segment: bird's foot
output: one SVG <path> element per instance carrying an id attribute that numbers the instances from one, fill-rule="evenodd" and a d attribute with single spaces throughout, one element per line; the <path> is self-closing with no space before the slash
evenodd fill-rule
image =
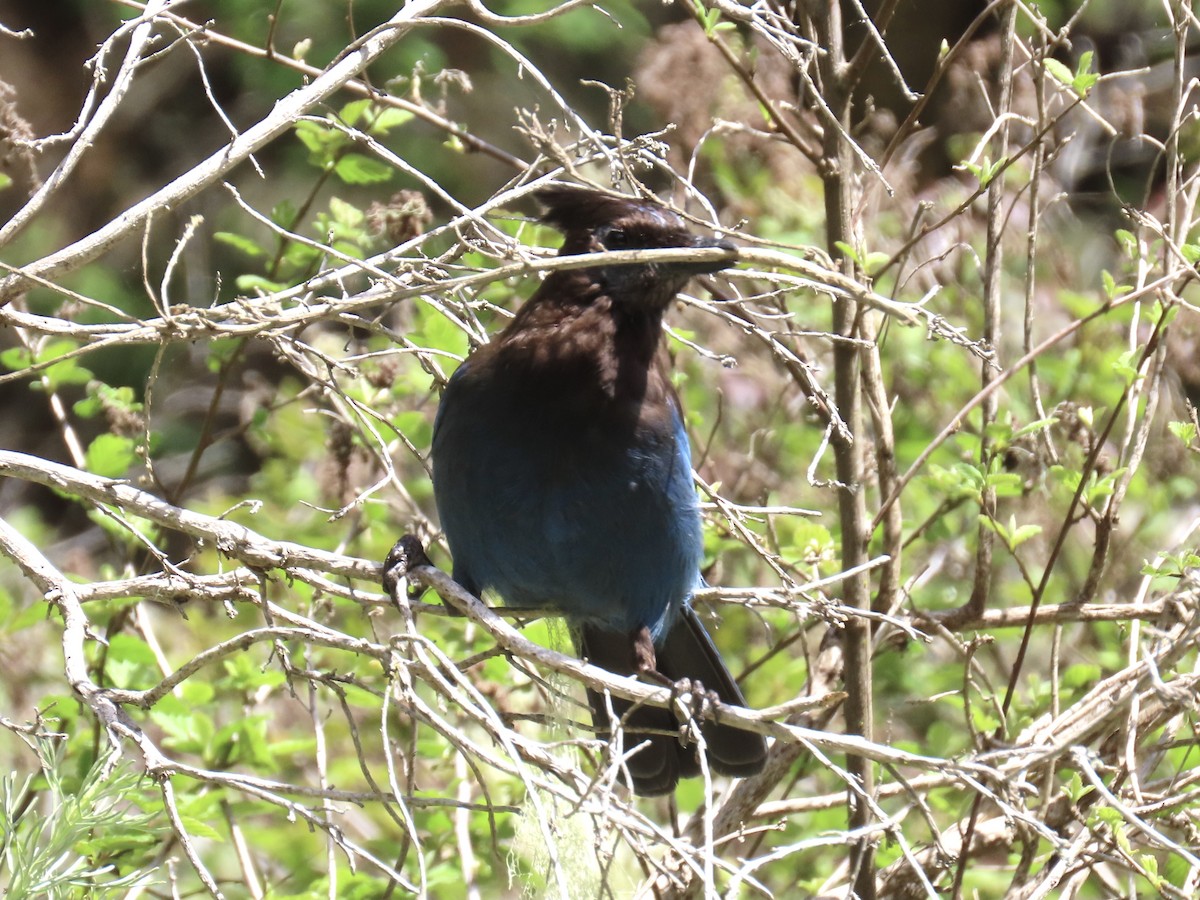
<path id="1" fill-rule="evenodd" d="M 685 677 L 674 682 L 657 669 L 656 653 L 649 628 L 643 627 L 632 633 L 632 649 L 634 669 L 643 680 L 660 684 L 670 688 L 672 693 L 672 706 L 680 712 L 680 721 L 699 721 L 705 718 L 711 718 L 720 698 L 717 692 L 708 689 L 698 680 Z"/>
<path id="2" fill-rule="evenodd" d="M 672 693 L 672 705 L 680 714 L 679 718 L 684 727 L 690 729 L 695 727 L 695 723 L 714 718 L 715 710 L 721 701 L 718 693 L 705 687 L 700 681 L 688 678 L 682 678 L 670 685 Z"/>
<path id="3" fill-rule="evenodd" d="M 421 542 L 414 536 L 406 534 L 397 541 L 388 553 L 383 563 L 381 580 L 383 589 L 394 605 L 400 606 L 402 599 L 400 595 L 401 583 L 408 573 L 419 567 L 433 565 L 429 559 Z M 409 585 L 408 597 L 414 599 L 420 596 L 424 589 Z"/>
<path id="4" fill-rule="evenodd" d="M 432 565 L 421 543 L 415 536 L 405 534 L 395 543 L 385 558 L 382 568 L 382 585 L 385 591 L 395 599 L 395 595 L 399 588 L 400 582 L 411 570 L 423 565 Z"/>

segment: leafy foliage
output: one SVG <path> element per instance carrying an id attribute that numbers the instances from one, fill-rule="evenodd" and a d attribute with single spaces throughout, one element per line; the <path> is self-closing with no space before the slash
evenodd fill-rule
<path id="1" fill-rule="evenodd" d="M 879 894 L 1052 892 L 1070 875 L 1076 896 L 1196 893 L 1193 708 L 1196 626 L 1197 389 L 1195 119 L 1184 82 L 1145 74 L 1188 71 L 1185 41 L 1134 61 L 1061 50 L 1072 40 L 1187 27 L 1179 3 L 1136 12 L 1111 2 L 1013 7 L 979 23 L 922 22 L 915 36 L 843 22 L 851 106 L 840 123 L 828 21 L 771 19 L 761 7 L 587 5 L 499 4 L 494 15 L 532 16 L 523 26 L 431 3 L 284 6 L 216 0 L 203 29 L 184 9 L 129 30 L 140 14 L 123 5 L 77 4 L 78 22 L 106 40 L 93 67 L 63 39 L 44 55 L 61 71 L 80 71 L 119 106 L 57 111 L 86 129 L 60 139 L 108 163 L 100 180 L 68 158 L 45 206 L 39 198 L 59 139 L 0 91 L 11 152 L 0 180 L 3 422 L 0 548 L 15 564 L 0 571 L 3 885 L 12 896 L 103 896 L 169 878 L 175 891 L 279 896 L 490 895 L 759 894 L 850 890 L 852 847 L 865 846 Z M 777 740 L 773 782 L 683 784 L 673 801 L 635 802 L 615 784 L 614 752 L 581 726 L 583 694 L 558 622 L 517 613 L 521 634 L 547 653 L 514 650 L 482 623 L 379 592 L 377 565 L 402 531 L 417 534 L 444 568 L 425 460 L 439 388 L 470 348 L 504 325 L 550 260 L 557 236 L 534 221 L 530 182 L 550 176 L 658 194 L 736 236 L 745 264 L 670 310 L 668 344 L 706 510 L 705 590 L 696 600 Z M 867 693 L 875 712 L 849 759 L 841 735 Z M 866 687 L 842 676 L 854 629 L 865 636 Z M 880 56 L 880 40 L 913 93 L 900 100 L 892 67 L 856 64 Z M 847 811 L 847 784 L 874 780 L 871 802 Z"/>

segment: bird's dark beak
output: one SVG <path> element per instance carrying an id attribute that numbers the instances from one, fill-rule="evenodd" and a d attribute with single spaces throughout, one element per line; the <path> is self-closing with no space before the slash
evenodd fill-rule
<path id="1" fill-rule="evenodd" d="M 728 268 L 736 264 L 737 260 L 736 256 L 731 256 L 727 258 L 711 261 L 691 263 L 680 263 L 679 267 L 692 275 L 711 274 Z M 692 246 L 698 248 L 714 248 L 736 253 L 738 246 L 728 239 L 718 239 L 699 236 L 693 238 Z"/>

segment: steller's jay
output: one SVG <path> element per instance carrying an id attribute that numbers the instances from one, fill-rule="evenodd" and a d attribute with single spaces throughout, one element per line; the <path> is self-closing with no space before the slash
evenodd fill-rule
<path id="1" fill-rule="evenodd" d="M 469 356 L 448 381 L 435 421 L 431 455 L 435 500 L 454 561 L 453 578 L 474 595 L 491 588 L 508 604 L 554 608 L 565 614 L 580 656 L 617 675 L 637 675 L 714 693 L 723 703 L 745 705 L 744 698 L 688 600 L 701 583 L 702 533 L 686 431 L 660 348 L 663 313 L 691 276 L 727 268 L 733 260 L 715 262 L 608 265 L 552 272 L 501 333 Z M 656 204 L 577 188 L 551 187 L 534 194 L 547 209 L 543 219 L 566 235 L 560 256 L 640 248 L 716 247 L 733 250 L 732 244 L 690 234 L 680 216 Z M 626 747 L 648 743 L 626 761 L 634 792 L 647 795 L 671 792 L 680 778 L 700 772 L 696 746 L 687 742 L 675 712 L 614 698 L 611 704 L 626 734 Z M 767 748 L 761 735 L 706 721 L 701 729 L 713 771 L 744 777 L 762 769 Z M 603 695 L 588 691 L 594 723 L 603 736 L 614 729 Z"/>

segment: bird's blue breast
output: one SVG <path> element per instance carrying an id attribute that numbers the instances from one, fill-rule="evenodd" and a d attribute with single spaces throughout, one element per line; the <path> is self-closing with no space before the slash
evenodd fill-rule
<path id="1" fill-rule="evenodd" d="M 574 623 L 591 622 L 627 632 L 646 625 L 656 639 L 670 627 L 678 610 L 698 584 L 702 550 L 700 516 L 691 477 L 689 444 L 678 408 L 671 397 L 654 408 L 628 404 L 609 410 L 575 402 L 570 391 L 538 388 L 472 371 L 474 360 L 461 367 L 447 387 L 435 424 L 432 458 L 436 504 L 454 559 L 455 579 L 476 592 L 492 588 L 509 604 L 560 608 Z"/>

